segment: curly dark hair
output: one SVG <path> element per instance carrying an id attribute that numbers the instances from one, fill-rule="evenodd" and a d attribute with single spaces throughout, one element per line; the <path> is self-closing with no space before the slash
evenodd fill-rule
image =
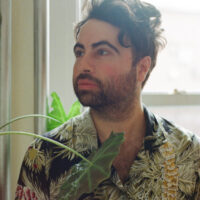
<path id="1" fill-rule="evenodd" d="M 159 50 L 165 46 L 166 42 L 165 38 L 162 35 L 163 29 L 160 27 L 161 23 L 161 14 L 159 10 L 151 4 L 137 0 L 90 0 L 85 3 L 84 7 L 83 12 L 85 11 L 85 15 L 82 21 L 77 24 L 75 28 L 75 38 L 77 39 L 79 33 L 82 26 L 90 19 L 95 19 L 99 20 L 104 21 L 120 29 L 118 37 L 119 43 L 124 47 L 131 47 L 124 43 L 124 36 L 128 36 L 130 40 L 134 58 L 134 66 L 142 58 L 146 56 L 150 56 L 152 61 L 150 69 L 142 85 L 143 88 L 151 72 L 156 65 L 157 55 Z"/>

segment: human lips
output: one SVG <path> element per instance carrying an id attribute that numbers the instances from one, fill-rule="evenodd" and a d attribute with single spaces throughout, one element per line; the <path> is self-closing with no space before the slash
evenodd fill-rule
<path id="1" fill-rule="evenodd" d="M 93 81 L 86 79 L 79 79 L 77 83 L 78 83 L 78 88 L 81 89 L 87 90 L 90 89 L 94 89 L 98 87 L 98 85 Z"/>

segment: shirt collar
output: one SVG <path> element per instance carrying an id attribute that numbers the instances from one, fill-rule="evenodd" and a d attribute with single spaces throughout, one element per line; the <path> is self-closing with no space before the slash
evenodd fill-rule
<path id="1" fill-rule="evenodd" d="M 162 120 L 156 116 L 151 112 L 149 111 L 145 105 L 143 105 L 144 111 L 145 120 L 146 126 L 146 132 L 144 140 L 143 148 L 151 153 L 152 153 L 159 147 L 164 143 L 165 139 L 165 137 L 160 126 L 158 122 L 158 120 Z"/>
<path id="2" fill-rule="evenodd" d="M 141 150 L 150 151 L 148 152 L 152 153 L 165 142 L 165 137 L 160 126 L 158 122 L 158 121 L 162 119 L 156 116 L 144 105 L 143 106 L 144 114 L 145 118 L 146 130 L 145 136 L 142 148 Z M 96 134 L 96 143 L 98 149 L 101 145 L 96 129 L 90 113 L 90 109 L 87 108 L 83 114 L 82 115 L 82 120 L 85 121 L 84 119 L 86 119 L 87 123 L 87 126 L 94 137 Z"/>

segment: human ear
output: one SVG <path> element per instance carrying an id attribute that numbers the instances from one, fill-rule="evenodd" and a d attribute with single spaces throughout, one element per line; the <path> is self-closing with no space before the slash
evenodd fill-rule
<path id="1" fill-rule="evenodd" d="M 151 62 L 151 58 L 150 56 L 146 56 L 142 58 L 137 64 L 137 77 L 138 81 L 142 83 L 145 79 L 147 75 L 149 70 L 150 70 Z"/>

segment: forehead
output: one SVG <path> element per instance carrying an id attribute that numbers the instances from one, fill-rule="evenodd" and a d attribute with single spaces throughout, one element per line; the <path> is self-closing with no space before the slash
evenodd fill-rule
<path id="1" fill-rule="evenodd" d="M 119 30 L 117 27 L 113 26 L 110 24 L 103 21 L 98 20 L 94 19 L 89 19 L 81 28 L 79 34 L 77 38 L 77 42 L 83 43 L 84 45 L 88 44 L 89 45 L 93 43 L 100 42 L 98 41 L 104 40 L 108 41 L 117 45 L 120 45 L 118 41 L 118 38 Z"/>

